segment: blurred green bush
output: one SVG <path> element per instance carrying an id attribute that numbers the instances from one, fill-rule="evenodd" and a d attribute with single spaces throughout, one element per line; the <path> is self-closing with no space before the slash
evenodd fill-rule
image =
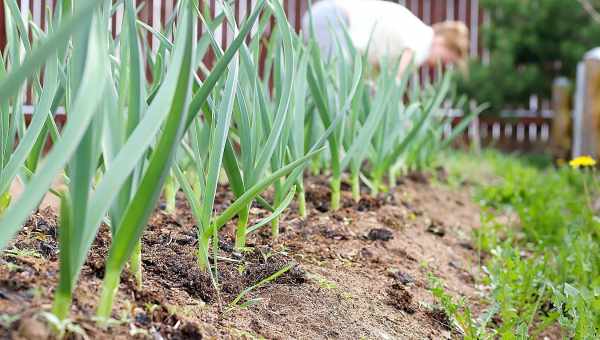
<path id="1" fill-rule="evenodd" d="M 482 0 L 481 4 L 489 15 L 490 21 L 482 28 L 482 40 L 490 54 L 489 63 L 479 60 L 471 60 L 468 75 L 459 80 L 459 89 L 480 102 L 488 102 L 491 106 L 488 114 L 498 114 L 503 108 L 527 107 L 530 95 L 535 94 L 543 98 L 549 98 L 553 79 L 558 76 L 564 76 L 573 79 L 576 73 L 576 66 L 586 52 L 592 48 L 600 45 L 600 23 L 596 22 L 577 0 Z M 587 0 L 591 5 L 600 10 L 600 0 Z"/>

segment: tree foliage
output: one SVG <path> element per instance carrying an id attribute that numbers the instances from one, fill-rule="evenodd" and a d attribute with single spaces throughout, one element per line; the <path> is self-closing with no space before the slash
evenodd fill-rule
<path id="1" fill-rule="evenodd" d="M 558 76 L 575 77 L 577 63 L 581 60 L 586 51 L 600 44 L 600 24 L 592 19 L 590 15 L 577 0 L 482 0 L 482 5 L 490 17 L 489 23 L 484 26 L 482 32 L 484 43 L 490 54 L 490 63 L 485 63 L 478 60 L 471 61 L 469 75 L 460 81 L 461 89 L 478 101 L 491 103 L 492 111 L 498 113 L 502 108 L 525 106 L 531 94 L 536 94 L 544 98 L 549 98 L 553 79 Z M 600 0 L 587 0 L 595 8 L 600 9 Z"/>

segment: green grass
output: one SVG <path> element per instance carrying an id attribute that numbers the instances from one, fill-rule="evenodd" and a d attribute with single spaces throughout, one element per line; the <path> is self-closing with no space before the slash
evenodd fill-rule
<path id="1" fill-rule="evenodd" d="M 545 157 L 520 157 L 502 155 L 495 152 L 487 151 L 480 155 L 454 154 L 445 160 L 453 183 L 459 183 L 468 178 L 476 184 L 475 197 L 484 209 L 482 216 L 482 227 L 476 231 L 474 239 L 479 249 L 489 255 L 483 264 L 487 274 L 482 282 L 492 289 L 488 301 L 488 313 L 493 315 L 495 322 L 482 325 L 486 331 L 478 330 L 479 338 L 498 337 L 507 339 L 537 337 L 551 326 L 554 333 L 558 329 L 563 337 L 578 339 L 593 339 L 600 335 L 600 223 L 590 205 L 599 193 L 591 170 L 575 170 L 568 167 L 553 168 Z M 507 215 L 514 216 L 514 223 L 508 224 L 498 217 Z M 451 308 L 446 310 L 449 314 L 460 315 L 460 311 Z"/>

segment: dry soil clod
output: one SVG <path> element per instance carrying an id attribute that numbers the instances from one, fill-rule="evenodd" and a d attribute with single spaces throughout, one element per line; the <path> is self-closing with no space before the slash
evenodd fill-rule
<path id="1" fill-rule="evenodd" d="M 392 239 L 393 239 L 393 233 L 389 229 L 383 228 L 375 228 L 370 230 L 367 236 L 368 239 L 374 241 L 379 240 L 384 241 L 388 241 Z"/>
<path id="2" fill-rule="evenodd" d="M 18 340 L 42 340 L 49 339 L 50 333 L 48 329 L 45 324 L 39 321 L 34 318 L 26 318 L 19 321 L 19 325 L 17 331 L 13 335 L 13 339 Z"/>
<path id="3" fill-rule="evenodd" d="M 427 228 L 427 231 L 432 234 L 440 237 L 444 237 L 446 234 L 446 230 L 444 226 L 441 222 L 432 220 L 429 224 Z"/>
<path id="4" fill-rule="evenodd" d="M 405 289 L 402 285 L 396 283 L 387 289 L 390 305 L 400 310 L 410 314 L 414 314 L 417 310 L 413 302 L 413 298 L 412 294 Z"/>

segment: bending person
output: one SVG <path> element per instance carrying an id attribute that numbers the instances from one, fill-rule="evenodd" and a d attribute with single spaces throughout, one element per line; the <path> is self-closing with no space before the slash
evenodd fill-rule
<path id="1" fill-rule="evenodd" d="M 363 53 L 368 53 L 367 58 L 369 63 L 378 69 L 381 58 L 400 59 L 398 78 L 409 67 L 412 60 L 418 67 L 424 64 L 435 66 L 439 63 L 446 65 L 455 64 L 460 68 L 464 70 L 469 51 L 469 31 L 464 23 L 455 21 L 448 21 L 428 26 L 406 8 L 396 3 L 379 0 L 322 0 L 312 5 L 312 11 L 305 14 L 302 21 L 302 25 L 305 38 L 310 37 L 310 30 L 311 16 L 317 42 L 325 56 L 330 56 L 335 49 L 336 39 L 345 42 L 343 31 L 345 25 L 355 49 Z"/>

